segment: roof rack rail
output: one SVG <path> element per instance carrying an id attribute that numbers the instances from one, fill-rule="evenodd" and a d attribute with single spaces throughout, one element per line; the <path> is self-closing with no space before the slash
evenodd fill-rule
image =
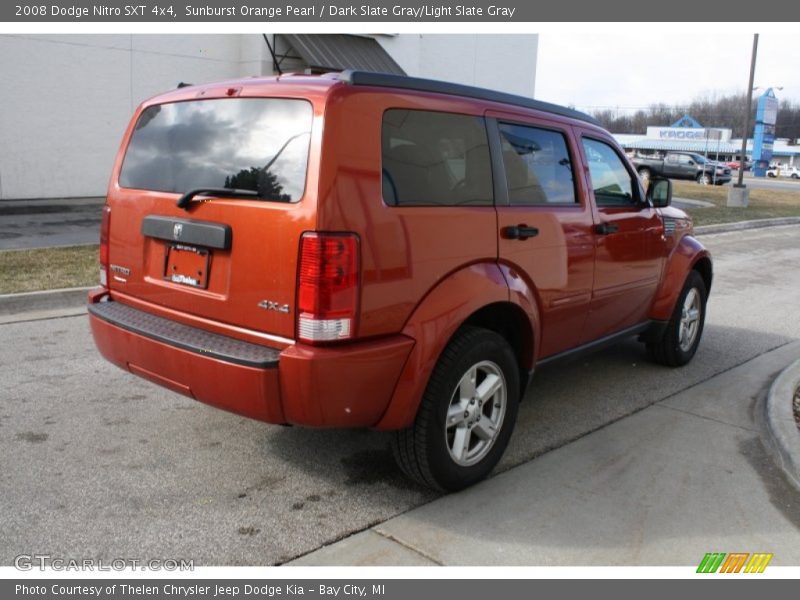
<path id="1" fill-rule="evenodd" d="M 473 98 L 495 102 L 515 105 L 551 113 L 587 122 L 596 125 L 601 125 L 595 118 L 585 113 L 563 106 L 507 93 L 476 87 L 441 81 L 382 73 L 348 70 L 340 72 L 338 79 L 346 84 L 395 88 L 438 93 Z"/>

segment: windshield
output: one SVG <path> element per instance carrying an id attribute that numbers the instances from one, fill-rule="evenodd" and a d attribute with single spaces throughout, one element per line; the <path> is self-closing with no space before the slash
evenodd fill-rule
<path id="1" fill-rule="evenodd" d="M 125 156 L 119 180 L 122 187 L 177 193 L 182 194 L 193 188 L 230 188 L 256 191 L 261 199 L 295 202 L 301 198 L 304 191 L 313 111 L 310 102 L 292 99 L 234 98 L 181 102 L 151 106 L 144 110 L 138 119 Z"/>

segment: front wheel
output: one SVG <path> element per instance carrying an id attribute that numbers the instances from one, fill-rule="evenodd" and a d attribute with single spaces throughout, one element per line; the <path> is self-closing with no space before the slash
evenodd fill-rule
<path id="1" fill-rule="evenodd" d="M 712 181 L 711 176 L 707 173 L 702 173 L 697 176 L 697 181 L 699 184 L 706 185 L 710 184 Z"/>
<path id="2" fill-rule="evenodd" d="M 692 270 L 687 278 L 663 337 L 657 341 L 647 343 L 647 351 L 651 359 L 660 364 L 676 367 L 685 365 L 694 357 L 703 332 L 706 308 L 707 292 L 705 284 L 699 272 Z"/>
<path id="3" fill-rule="evenodd" d="M 505 339 L 493 331 L 475 327 L 464 327 L 457 333 L 439 358 L 425 392 L 414 424 L 409 428 L 396 432 L 393 448 L 398 465 L 409 477 L 426 486 L 445 491 L 457 491 L 484 479 L 499 461 L 509 441 L 516 419 L 519 400 L 520 377 L 515 355 Z"/>

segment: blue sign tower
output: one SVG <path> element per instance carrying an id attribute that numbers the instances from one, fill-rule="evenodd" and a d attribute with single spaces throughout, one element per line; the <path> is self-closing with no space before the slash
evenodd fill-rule
<path id="1" fill-rule="evenodd" d="M 778 101 L 771 87 L 758 99 L 754 133 L 752 157 L 753 163 L 753 175 L 757 177 L 765 177 L 773 151 L 775 136 L 775 126 L 778 108 Z"/>

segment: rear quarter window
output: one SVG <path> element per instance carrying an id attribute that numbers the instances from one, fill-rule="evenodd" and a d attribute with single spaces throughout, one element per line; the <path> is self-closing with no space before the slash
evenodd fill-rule
<path id="1" fill-rule="evenodd" d="M 291 202 L 297 202 L 304 193 L 313 113 L 311 104 L 303 99 L 228 98 L 160 104 L 148 107 L 140 115 L 128 145 L 119 178 L 122 187 L 183 194 L 192 188 L 209 187 L 254 190 L 262 199 Z"/>
<path id="2" fill-rule="evenodd" d="M 384 203 L 393 206 L 455 206 L 462 205 L 485 206 L 493 204 L 492 171 L 485 121 L 482 117 L 431 111 L 391 109 L 384 113 L 382 127 L 382 188 Z"/>

